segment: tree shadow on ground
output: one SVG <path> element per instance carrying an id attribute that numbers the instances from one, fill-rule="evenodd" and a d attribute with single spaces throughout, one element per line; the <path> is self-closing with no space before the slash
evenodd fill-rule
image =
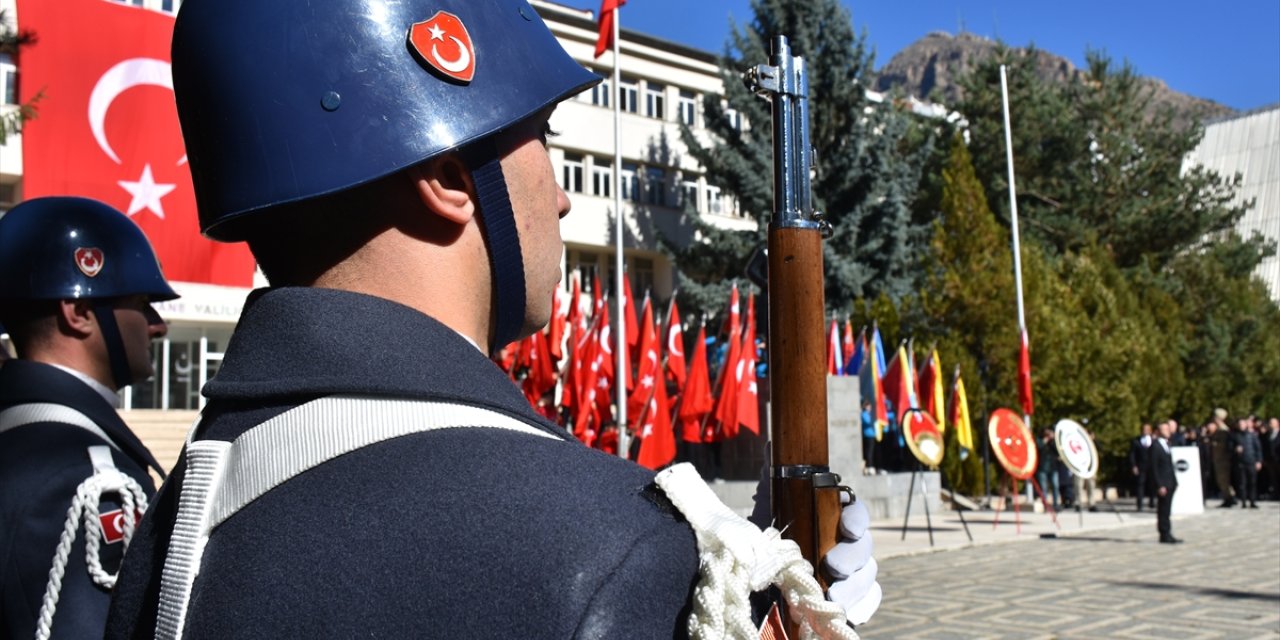
<path id="1" fill-rule="evenodd" d="M 1229 599 L 1242 599 L 1280 602 L 1280 594 L 1274 593 L 1263 593 L 1210 587 L 1141 581 L 1125 581 L 1107 580 L 1103 581 L 1117 586 L 1134 587 L 1156 590 L 1170 591 L 1174 590 Z"/>

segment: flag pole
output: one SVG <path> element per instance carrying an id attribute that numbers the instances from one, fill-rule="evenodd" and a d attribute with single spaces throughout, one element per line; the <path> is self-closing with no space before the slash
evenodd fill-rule
<path id="1" fill-rule="evenodd" d="M 613 62 L 612 87 L 614 114 L 614 167 L 613 174 L 616 226 L 615 231 L 615 266 L 617 299 L 616 366 L 615 381 L 619 446 L 618 455 L 624 459 L 629 458 L 630 440 L 627 431 L 627 405 L 625 384 L 627 360 L 625 301 L 623 283 L 624 274 L 623 231 L 625 223 L 622 209 L 621 174 L 620 95 L 620 6 L 613 8 L 612 25 Z"/>
<path id="2" fill-rule="evenodd" d="M 1016 296 L 1019 332 L 1021 341 L 1027 341 L 1020 253 L 1019 223 L 1016 193 L 1010 114 L 1007 82 L 1006 65 L 1001 65 L 1000 69 L 1007 168 L 1011 218 L 1013 261 L 1015 274 Z M 1030 429 L 1031 417 L 1024 413 L 1024 421 Z"/>
<path id="3" fill-rule="evenodd" d="M 1011 218 L 1013 260 L 1014 266 L 1020 346 L 1020 351 L 1026 348 L 1027 336 L 1025 318 L 1020 251 L 1019 228 L 1012 143 L 1011 124 L 1008 93 L 1006 66 L 1002 64 L 1000 68 L 1004 127 L 1006 146 L 1007 171 Z M 1034 434 L 1031 422 L 1031 416 L 1024 411 L 1023 416 L 1025 425 Z M 1032 493 L 1028 488 L 1028 497 Z"/>

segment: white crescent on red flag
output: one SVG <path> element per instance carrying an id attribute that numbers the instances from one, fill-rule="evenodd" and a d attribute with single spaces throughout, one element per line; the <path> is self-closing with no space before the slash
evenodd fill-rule
<path id="1" fill-rule="evenodd" d="M 668 372 L 677 385 L 677 389 L 682 393 L 687 379 L 687 366 L 684 348 L 683 330 L 676 300 L 672 298 L 668 317 L 667 340 L 667 353 L 666 367 Z"/>
<path id="2" fill-rule="evenodd" d="M 178 122 L 170 69 L 170 48 L 174 16 L 103 0 L 19 0 L 16 7 L 21 29 L 37 34 L 37 42 L 23 47 L 20 60 L 22 77 L 20 101 L 26 102 L 40 92 L 39 117 L 26 125 L 23 132 L 24 198 L 72 194 L 100 200 L 128 214 L 141 227 L 154 247 L 168 280 L 248 287 L 252 285 L 254 262 L 245 244 L 217 244 L 200 236 L 190 172 Z"/>

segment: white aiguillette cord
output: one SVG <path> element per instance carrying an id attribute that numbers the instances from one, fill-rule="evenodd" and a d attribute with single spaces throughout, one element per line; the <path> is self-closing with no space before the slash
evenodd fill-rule
<path id="1" fill-rule="evenodd" d="M 329 396 L 298 406 L 247 431 L 232 442 L 193 439 L 198 420 L 192 429 L 186 444 L 187 468 L 180 490 L 178 512 L 161 579 L 161 591 L 155 638 L 159 640 L 176 640 L 181 637 L 194 582 L 199 572 L 202 555 L 212 529 L 261 495 L 302 472 L 344 454 L 396 437 L 448 428 L 497 428 L 558 440 L 556 436 L 510 416 L 478 407 L 441 402 L 354 396 Z"/>
<path id="2" fill-rule="evenodd" d="M 700 558 L 700 578 L 694 592 L 693 610 L 688 623 L 689 636 L 695 640 L 755 640 L 760 637 L 751 617 L 750 593 L 777 586 L 787 601 L 791 614 L 799 624 L 800 638 L 836 638 L 844 640 L 858 640 L 858 636 L 848 624 L 843 607 L 826 599 L 823 590 L 814 577 L 813 567 L 804 559 L 796 542 L 781 537 L 781 533 L 772 527 L 763 531 L 725 506 L 701 478 L 692 465 L 685 463 L 670 467 L 657 475 L 655 482 L 686 518 L 697 536 Z"/>

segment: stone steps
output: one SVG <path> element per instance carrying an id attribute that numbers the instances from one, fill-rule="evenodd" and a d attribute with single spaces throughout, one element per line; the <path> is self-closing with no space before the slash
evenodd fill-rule
<path id="1" fill-rule="evenodd" d="M 118 412 L 124 421 L 150 450 L 160 464 L 168 473 L 176 463 L 188 433 L 199 412 L 192 410 L 123 410 Z"/>

